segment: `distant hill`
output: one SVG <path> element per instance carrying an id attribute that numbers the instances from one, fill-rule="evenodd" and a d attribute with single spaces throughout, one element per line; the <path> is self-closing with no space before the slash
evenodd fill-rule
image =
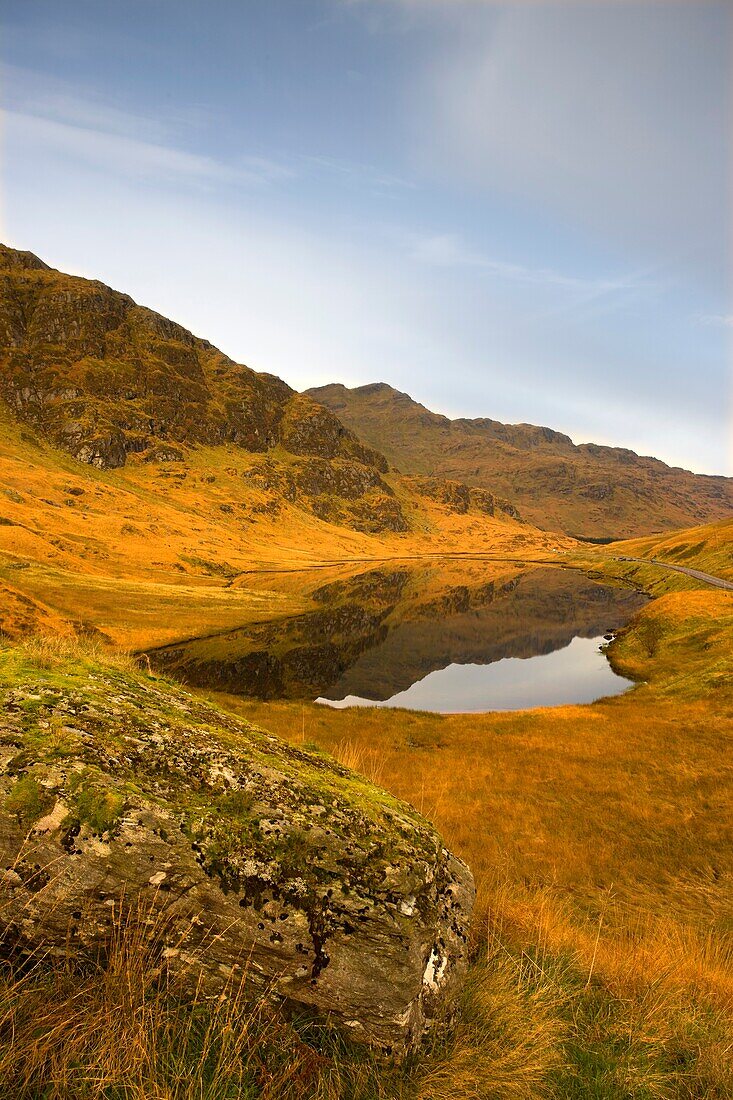
<path id="1" fill-rule="evenodd" d="M 306 394 L 332 412 L 365 442 L 378 447 L 401 472 L 453 478 L 472 486 L 486 487 L 514 502 L 525 519 L 547 530 L 559 530 L 576 537 L 595 539 L 630 538 L 716 520 L 733 515 L 733 478 L 697 475 L 627 449 L 588 444 L 575 445 L 568 436 L 549 428 L 523 424 L 509 425 L 485 418 L 451 420 L 432 411 L 383 382 L 350 389 L 338 383 L 311 389 Z"/>

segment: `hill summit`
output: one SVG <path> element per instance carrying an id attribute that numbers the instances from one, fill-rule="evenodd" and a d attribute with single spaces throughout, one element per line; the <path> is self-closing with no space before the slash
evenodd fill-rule
<path id="1" fill-rule="evenodd" d="M 575 445 L 570 437 L 550 428 L 525 424 L 510 425 L 486 418 L 452 420 L 430 410 L 405 393 L 381 382 L 354 388 L 333 384 L 307 390 L 308 395 L 331 412 L 368 444 L 377 444 L 390 461 L 404 473 L 454 478 L 474 487 L 487 487 L 514 502 L 527 520 L 547 530 L 560 530 L 577 538 L 604 539 L 633 537 L 725 518 L 733 512 L 733 478 L 698 475 L 626 449 L 591 444 Z"/>
<path id="2" fill-rule="evenodd" d="M 35 256 L 0 245 L 0 395 L 16 414 L 80 460 L 100 468 L 121 468 L 132 452 L 150 459 L 181 457 L 176 444 L 211 445 L 233 443 L 258 453 L 280 444 L 292 454 L 348 458 L 386 470 L 384 457 L 362 447 L 334 416 L 278 379 L 233 362 L 207 341 L 100 282 L 67 275 L 50 268 Z"/>

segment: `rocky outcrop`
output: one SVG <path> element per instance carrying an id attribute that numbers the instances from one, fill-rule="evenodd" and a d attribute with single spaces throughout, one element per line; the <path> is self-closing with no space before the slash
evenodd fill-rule
<path id="1" fill-rule="evenodd" d="M 414 493 L 443 505 L 451 512 L 457 514 L 465 514 L 472 509 L 491 515 L 504 515 L 516 519 L 521 518 L 518 510 L 509 502 L 484 489 L 478 488 L 470 488 L 464 484 L 443 478 L 410 476 L 404 479 Z"/>
<path id="2" fill-rule="evenodd" d="M 473 893 L 470 871 L 444 848 L 436 830 L 412 809 L 327 758 L 306 753 L 194 699 L 181 690 L 136 673 L 78 658 L 61 663 L 34 661 L 32 652 L 0 650 L 0 868 L 0 917 L 5 951 L 100 952 L 121 905 L 145 904 L 165 911 L 161 965 L 185 984 L 200 982 L 213 996 L 240 974 L 281 1002 L 307 1007 L 351 1036 L 399 1057 L 417 1045 L 438 1015 L 443 1019 L 462 978 Z"/>
<path id="3" fill-rule="evenodd" d="M 304 394 L 295 394 L 286 406 L 279 430 L 279 439 L 284 448 L 294 454 L 331 459 L 348 454 L 351 458 L 364 465 L 375 469 L 381 473 L 387 473 L 388 464 L 383 455 L 362 445 L 341 423 L 335 416 Z"/>

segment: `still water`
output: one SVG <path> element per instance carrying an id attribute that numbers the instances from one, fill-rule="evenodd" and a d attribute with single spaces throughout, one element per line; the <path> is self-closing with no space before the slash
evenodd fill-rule
<path id="1" fill-rule="evenodd" d="M 338 708 L 350 706 L 386 706 L 438 712 L 478 712 L 492 710 L 511 710 L 589 702 L 626 691 L 631 683 L 614 672 L 600 647 L 605 644 L 602 637 L 592 639 L 576 637 L 564 648 L 547 654 L 526 658 L 506 657 L 492 664 L 453 664 L 429 674 L 409 687 L 385 700 L 371 700 L 351 695 L 344 698 L 322 697 L 317 701 Z"/>
<path id="2" fill-rule="evenodd" d="M 497 573 L 497 566 L 454 563 L 425 566 L 381 566 L 324 583 L 322 574 L 292 576 L 307 610 L 296 615 L 248 624 L 221 634 L 172 644 L 150 654 L 154 664 L 195 686 L 218 689 L 256 699 L 316 700 L 334 706 L 397 706 L 444 712 L 519 709 L 590 701 L 626 690 L 630 683 L 615 674 L 600 647 L 603 636 L 621 629 L 646 600 L 639 593 L 609 586 L 572 569 L 510 566 L 508 573 Z"/>

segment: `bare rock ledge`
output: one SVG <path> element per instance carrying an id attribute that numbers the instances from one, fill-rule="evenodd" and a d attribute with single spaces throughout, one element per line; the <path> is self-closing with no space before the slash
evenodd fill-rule
<path id="1" fill-rule="evenodd" d="M 94 952 L 103 948 L 120 903 L 143 903 L 166 910 L 164 956 L 170 972 L 215 994 L 246 970 L 249 980 L 284 1002 L 308 1007 L 351 1036 L 399 1057 L 415 1047 L 437 1019 L 447 1018 L 466 965 L 466 936 L 474 895 L 471 871 L 444 848 L 439 834 L 415 810 L 327 758 L 298 750 L 165 682 L 84 659 L 42 667 L 24 650 L 0 649 L 0 921 L 4 950 L 19 953 L 35 950 Z"/>

